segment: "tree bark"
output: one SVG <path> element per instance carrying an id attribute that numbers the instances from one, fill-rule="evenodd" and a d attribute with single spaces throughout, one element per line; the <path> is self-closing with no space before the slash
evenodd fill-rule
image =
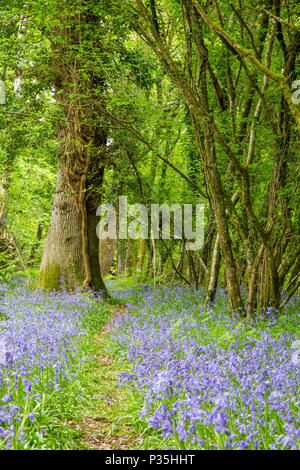
<path id="1" fill-rule="evenodd" d="M 220 268 L 221 254 L 220 248 L 219 235 L 217 234 L 215 241 L 212 258 L 211 265 L 210 275 L 208 288 L 207 291 L 206 303 L 208 304 L 212 304 L 213 303 L 215 299 L 218 282 Z"/>
<path id="2" fill-rule="evenodd" d="M 69 181 L 69 166 L 67 163 L 67 159 L 63 157 L 59 160 L 58 169 L 57 184 L 54 199 L 51 221 L 43 253 L 37 284 L 42 287 L 49 290 L 58 289 L 62 288 L 62 279 L 65 286 L 68 290 L 73 289 L 80 286 L 84 279 L 84 275 L 82 255 L 82 216 L 79 209 L 76 204 L 76 200 L 74 194 L 78 195 L 80 191 L 80 177 L 74 178 L 72 182 Z"/>
<path id="3" fill-rule="evenodd" d="M 55 13 L 52 32 L 55 39 L 52 43 L 52 75 L 55 86 L 57 103 L 65 115 L 65 120 L 58 124 L 58 138 L 61 148 L 59 159 L 57 184 L 54 200 L 51 221 L 42 258 L 37 285 L 47 289 L 58 289 L 64 284 L 69 291 L 79 286 L 103 291 L 107 294 L 101 275 L 99 264 L 99 241 L 96 234 L 97 219 L 96 214 L 97 207 L 100 203 L 99 191 L 102 183 L 104 167 L 103 159 L 106 147 L 106 130 L 97 124 L 100 112 L 96 104 L 103 101 L 99 92 L 104 92 L 105 82 L 101 73 L 84 69 L 85 59 L 81 49 L 82 40 L 94 40 L 93 34 L 97 25 L 91 12 L 85 11 L 70 16 L 69 5 L 59 4 Z"/>

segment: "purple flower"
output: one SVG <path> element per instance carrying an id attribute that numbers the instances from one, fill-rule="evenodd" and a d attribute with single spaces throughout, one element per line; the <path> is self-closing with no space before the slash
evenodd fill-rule
<path id="1" fill-rule="evenodd" d="M 5 402 L 10 402 L 11 400 L 11 396 L 9 394 L 5 394 L 2 398 L 2 402 L 7 403 Z"/>

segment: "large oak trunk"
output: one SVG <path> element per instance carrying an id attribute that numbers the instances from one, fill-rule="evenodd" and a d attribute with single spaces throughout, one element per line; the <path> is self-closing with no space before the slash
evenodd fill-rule
<path id="1" fill-rule="evenodd" d="M 63 158 L 59 161 L 57 183 L 54 199 L 51 221 L 43 253 L 38 280 L 38 285 L 49 290 L 58 289 L 62 286 L 62 278 L 67 289 L 72 289 L 79 285 L 83 282 L 84 276 L 82 257 L 82 214 L 77 206 L 75 194 L 78 194 L 80 190 L 80 181 L 78 178 L 73 181 L 71 189 L 67 184 L 68 178 L 68 166 L 65 159 Z"/>
<path id="2" fill-rule="evenodd" d="M 84 288 L 89 287 L 107 294 L 101 275 L 99 263 L 99 242 L 96 232 L 97 220 L 96 213 L 97 207 L 100 203 L 100 190 L 104 173 L 103 157 L 105 152 L 107 131 L 99 122 L 100 112 L 98 108 L 105 85 L 101 72 L 96 73 L 90 68 L 85 69 L 85 60 L 82 56 L 82 24 L 90 25 L 85 32 L 84 40 L 93 40 L 96 26 L 95 19 L 91 13 L 87 12 L 83 15 L 79 13 L 69 16 L 68 4 L 62 4 L 56 13 L 61 22 L 55 21 L 52 32 L 56 39 L 52 44 L 52 71 L 56 92 L 57 103 L 65 116 L 58 124 L 58 138 L 61 149 L 58 168 L 58 176 L 50 226 L 44 250 L 37 284 L 47 289 L 59 289 L 63 282 L 68 290 L 72 290 L 80 285 Z M 64 49 L 64 54 L 61 54 L 61 45 Z"/>
<path id="3" fill-rule="evenodd" d="M 54 199 L 51 221 L 44 250 L 38 278 L 38 285 L 49 290 L 62 288 L 63 284 L 70 291 L 85 282 L 87 278 L 86 265 L 87 262 L 90 275 L 86 287 L 89 286 L 97 291 L 103 291 L 107 294 L 101 274 L 99 262 L 99 241 L 96 231 L 98 220 L 96 215 L 97 203 L 97 198 L 92 195 L 89 201 L 83 201 L 86 212 L 86 231 L 83 230 L 83 212 L 78 200 L 82 190 L 81 177 L 74 172 L 70 178 L 70 169 L 66 159 L 61 158 L 59 162 L 57 184 Z M 87 244 L 87 253 L 84 249 L 84 240 Z"/>

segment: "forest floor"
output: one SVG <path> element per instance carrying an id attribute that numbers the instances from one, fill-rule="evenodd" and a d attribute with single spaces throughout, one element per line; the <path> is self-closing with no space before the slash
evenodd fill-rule
<path id="1" fill-rule="evenodd" d="M 1 293 L 0 328 L 0 409 L 5 412 L 0 417 L 0 449 L 94 450 L 181 449 L 300 449 L 299 412 L 300 361 L 299 300 L 295 299 L 281 315 L 273 314 L 256 317 L 248 328 L 240 318 L 233 322 L 228 313 L 226 297 L 221 290 L 212 309 L 205 309 L 203 293 L 178 286 L 139 286 L 127 290 L 115 288 L 110 304 L 86 292 L 48 294 L 17 285 L 3 285 Z M 182 427 L 193 420 L 197 423 L 197 430 Z"/>

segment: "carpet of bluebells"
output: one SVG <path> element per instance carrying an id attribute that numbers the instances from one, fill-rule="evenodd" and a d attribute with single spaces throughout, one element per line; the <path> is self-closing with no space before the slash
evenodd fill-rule
<path id="1" fill-rule="evenodd" d="M 220 291 L 214 306 L 210 309 L 204 308 L 204 294 L 200 291 L 188 290 L 181 287 L 161 287 L 142 286 L 113 293 L 115 297 L 129 302 L 126 314 L 116 317 L 110 343 L 116 354 L 121 356 L 124 367 L 119 381 L 134 388 L 143 399 L 144 408 L 139 412 L 162 437 L 165 448 L 188 449 L 300 449 L 300 331 L 299 302 L 291 301 L 284 313 L 278 314 L 270 309 L 261 317 L 256 317 L 250 327 L 246 327 L 243 321 L 231 319 L 228 312 L 226 295 Z M 12 285 L 0 284 L 0 449 L 21 449 L 50 448 L 46 436 L 54 430 L 59 398 L 64 404 L 63 414 L 67 420 L 79 390 L 74 386 L 73 396 L 69 386 L 85 378 L 80 372 L 88 359 L 90 333 L 98 333 L 107 316 L 107 310 L 100 296 L 78 291 L 71 294 L 64 292 L 47 293 L 32 289 L 17 281 Z M 56 403 L 54 416 L 49 411 L 49 403 Z"/>
<path id="2" fill-rule="evenodd" d="M 52 396 L 55 401 L 55 393 L 63 389 L 70 380 L 75 380 L 80 370 L 81 363 L 86 359 L 80 350 L 80 345 L 87 335 L 87 325 L 91 312 L 95 312 L 95 297 L 78 292 L 71 294 L 64 292 L 47 293 L 29 289 L 16 282 L 14 286 L 0 285 L 0 449 L 10 449 L 43 448 L 43 440 L 46 430 L 40 423 L 48 419 L 41 419 L 41 414 L 45 412 L 45 402 Z"/>
<path id="3" fill-rule="evenodd" d="M 114 328 L 114 337 L 117 352 L 124 358 L 124 369 L 120 377 L 121 384 L 129 384 L 144 395 L 144 408 L 142 414 L 153 428 L 160 430 L 165 440 L 167 448 L 192 449 L 300 449 L 300 327 L 299 306 L 292 302 L 280 316 L 270 309 L 262 318 L 257 316 L 250 327 L 246 328 L 244 322 L 238 320 L 232 321 L 228 313 L 226 296 L 220 291 L 215 304 L 210 310 L 204 308 L 203 293 L 189 290 L 179 287 L 166 287 L 158 288 L 145 286 L 137 290 L 132 289 L 130 293 L 134 299 L 125 316 L 116 317 Z"/>

